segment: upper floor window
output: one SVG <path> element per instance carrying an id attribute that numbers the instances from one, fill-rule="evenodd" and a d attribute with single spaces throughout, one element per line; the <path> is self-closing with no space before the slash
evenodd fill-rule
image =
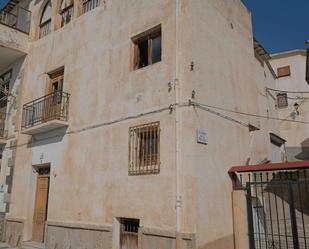
<path id="1" fill-rule="evenodd" d="M 279 77 L 283 77 L 290 76 L 291 74 L 290 66 L 283 66 L 285 67 L 281 67 L 277 68 L 277 76 Z"/>
<path id="2" fill-rule="evenodd" d="M 134 69 L 138 69 L 155 63 L 161 61 L 161 25 L 155 27 L 132 38 L 132 40 L 134 44 Z"/>
<path id="3" fill-rule="evenodd" d="M 62 27 L 66 24 L 67 24 L 72 20 L 74 13 L 74 7 L 73 0 L 62 0 L 60 8 L 61 22 L 61 27 Z"/>
<path id="4" fill-rule="evenodd" d="M 159 121 L 154 123 L 146 124 L 134 127 L 131 127 L 129 132 L 130 136 L 129 141 L 129 175 L 146 174 L 150 174 L 159 173 L 160 169 L 160 125 Z"/>
<path id="5" fill-rule="evenodd" d="M 48 1 L 44 7 L 40 21 L 40 32 L 39 37 L 41 38 L 47 35 L 51 32 L 51 22 L 52 10 L 52 6 L 51 1 Z"/>
<path id="6" fill-rule="evenodd" d="M 100 4 L 100 0 L 82 0 L 82 12 L 83 14 L 99 6 Z"/>

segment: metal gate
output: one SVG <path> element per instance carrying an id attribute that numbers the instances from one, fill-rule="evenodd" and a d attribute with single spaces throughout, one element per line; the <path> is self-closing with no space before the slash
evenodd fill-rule
<path id="1" fill-rule="evenodd" d="M 262 172 L 250 174 L 246 180 L 247 202 L 248 215 L 249 233 L 250 249 L 309 249 L 309 181 L 305 171 L 283 172 L 269 173 Z"/>

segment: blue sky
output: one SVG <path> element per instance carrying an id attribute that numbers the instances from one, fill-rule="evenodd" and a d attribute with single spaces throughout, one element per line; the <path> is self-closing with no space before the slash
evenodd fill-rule
<path id="1" fill-rule="evenodd" d="M 242 0 L 244 3 L 252 13 L 253 21 L 254 36 L 259 40 L 269 53 L 279 52 L 293 49 L 309 47 L 304 44 L 304 40 L 309 40 L 309 0 Z M 0 9 L 8 1 L 6 0 L 0 0 Z"/>
<path id="2" fill-rule="evenodd" d="M 7 0 L 0 0 L 0 9 L 9 1 Z"/>
<path id="3" fill-rule="evenodd" d="M 305 40 L 309 40 L 309 0 L 242 0 L 244 3 L 252 13 L 254 34 L 257 40 L 260 41 L 269 53 L 279 52 L 294 49 L 309 47 L 304 42 Z"/>

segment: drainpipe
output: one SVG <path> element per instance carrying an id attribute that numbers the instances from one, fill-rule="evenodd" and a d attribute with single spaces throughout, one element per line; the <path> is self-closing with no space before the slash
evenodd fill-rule
<path id="1" fill-rule="evenodd" d="M 175 49 L 175 74 L 174 78 L 175 98 L 175 107 L 174 105 L 175 111 L 175 163 L 176 177 L 175 182 L 176 186 L 176 201 L 175 205 L 176 211 L 176 229 L 177 235 L 180 231 L 181 226 L 180 222 L 181 216 L 181 208 L 182 202 L 181 204 L 180 183 L 180 159 L 181 161 L 180 154 L 180 144 L 181 126 L 180 128 L 181 122 L 181 114 L 179 108 L 178 103 L 180 103 L 181 91 L 179 79 L 179 62 L 178 53 L 180 45 L 179 38 L 179 26 L 178 22 L 179 16 L 179 6 L 180 8 L 179 0 L 175 0 L 175 42 L 176 40 Z M 178 248 L 178 240 L 176 237 L 176 248 Z"/>

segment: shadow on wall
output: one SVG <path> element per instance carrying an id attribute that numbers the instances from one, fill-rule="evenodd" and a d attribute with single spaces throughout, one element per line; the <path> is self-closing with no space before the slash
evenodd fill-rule
<path id="1" fill-rule="evenodd" d="M 269 193 L 271 193 L 278 198 L 278 202 L 284 201 L 286 204 L 290 205 L 291 199 L 289 188 L 287 181 L 291 182 L 290 188 L 291 187 L 293 194 L 293 200 L 295 209 L 300 212 L 304 215 L 309 216 L 309 181 L 308 183 L 309 177 L 309 170 L 298 171 L 296 170 L 293 172 L 288 172 L 290 173 L 283 172 L 275 174 L 273 179 L 266 186 L 264 190 L 266 195 Z"/>
<path id="2" fill-rule="evenodd" d="M 309 160 L 309 138 L 306 138 L 302 143 L 301 141 L 301 146 L 297 147 L 291 147 L 287 146 L 286 148 L 287 156 L 288 161 L 308 160 Z"/>
<path id="3" fill-rule="evenodd" d="M 32 137 L 28 144 L 28 148 L 45 145 L 56 143 L 58 143 L 62 141 L 66 133 L 67 129 L 67 127 L 62 128 L 58 129 L 52 131 L 41 134 L 36 135 L 32 136 Z"/>

